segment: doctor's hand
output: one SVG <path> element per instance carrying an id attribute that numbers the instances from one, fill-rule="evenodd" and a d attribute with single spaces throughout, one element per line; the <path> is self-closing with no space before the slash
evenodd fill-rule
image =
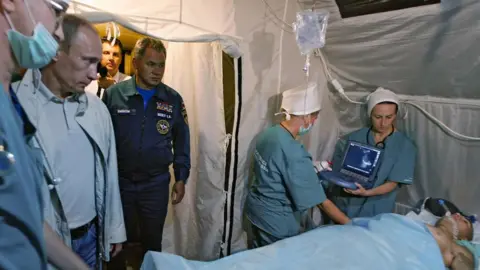
<path id="1" fill-rule="evenodd" d="M 357 183 L 354 184 L 359 188 L 355 190 L 347 189 L 344 188 L 344 191 L 350 194 L 356 195 L 359 196 L 365 196 L 365 197 L 369 196 L 369 191 L 364 188 L 363 187 L 363 186 Z"/>
<path id="2" fill-rule="evenodd" d="M 325 170 L 332 171 L 332 170 L 328 162 L 326 161 L 314 161 L 313 164 L 315 169 L 317 173 Z"/>
<path id="3" fill-rule="evenodd" d="M 172 191 L 172 204 L 175 205 L 181 202 L 184 196 L 185 192 L 185 186 L 184 181 L 176 181 L 174 185 Z"/>

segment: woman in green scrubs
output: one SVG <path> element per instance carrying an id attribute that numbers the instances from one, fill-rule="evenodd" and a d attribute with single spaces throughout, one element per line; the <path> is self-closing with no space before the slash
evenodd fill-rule
<path id="1" fill-rule="evenodd" d="M 333 170 L 338 170 L 341 165 L 345 143 L 350 140 L 378 147 L 384 149 L 382 160 L 376 176 L 374 187 L 368 190 L 357 184 L 358 189 L 352 190 L 341 188 L 336 186 L 331 188 L 330 192 L 332 200 L 349 218 L 362 217 L 372 217 L 384 213 L 390 213 L 394 211 L 397 192 L 399 188 L 404 185 L 409 185 L 413 183 L 414 171 L 416 154 L 417 150 L 413 142 L 403 133 L 397 130 L 394 125 L 397 115 L 399 102 L 398 98 L 392 91 L 381 88 L 379 88 L 369 96 L 368 103 L 368 113 L 371 122 L 371 126 L 353 132 L 347 135 L 337 143 L 333 160 Z"/>

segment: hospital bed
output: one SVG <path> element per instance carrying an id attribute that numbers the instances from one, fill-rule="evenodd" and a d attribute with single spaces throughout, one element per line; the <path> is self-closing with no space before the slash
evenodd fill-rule
<path id="1" fill-rule="evenodd" d="M 421 211 L 410 211 L 405 217 L 396 214 L 379 216 L 362 225 L 362 220 L 356 221 L 358 226 L 328 226 L 317 228 L 297 236 L 286 239 L 265 247 L 241 252 L 232 255 L 212 262 L 203 262 L 184 259 L 180 256 L 166 253 L 148 252 L 142 265 L 142 270 L 172 269 L 187 270 L 223 270 L 260 269 L 264 270 L 283 269 L 322 269 L 353 270 L 357 269 L 382 270 L 386 269 L 401 270 L 444 269 L 442 257 L 435 241 L 428 231 L 413 220 L 419 220 L 429 224 L 434 224 L 438 218 L 421 209 Z M 474 241 L 480 241 L 480 225 L 476 221 Z"/>

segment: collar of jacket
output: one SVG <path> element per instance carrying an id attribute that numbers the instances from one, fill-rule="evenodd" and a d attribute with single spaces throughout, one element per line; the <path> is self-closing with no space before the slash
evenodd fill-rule
<path id="1" fill-rule="evenodd" d="M 38 91 L 44 98 L 46 102 L 48 102 L 55 97 L 50 91 L 47 86 L 44 85 L 41 80 L 42 76 L 40 70 L 36 69 L 29 69 L 25 74 L 18 86 L 13 88 L 13 90 L 17 96 L 24 94 L 19 91 L 20 88 L 29 90 L 30 94 L 36 95 Z M 75 94 L 71 97 L 80 104 L 79 105 L 76 114 L 78 117 L 84 114 L 88 107 L 88 99 L 85 93 L 81 94 Z"/>
<path id="2" fill-rule="evenodd" d="M 125 89 L 124 94 L 127 96 L 140 95 L 137 90 L 136 85 L 136 75 L 133 75 L 131 79 L 131 80 L 128 81 L 129 86 Z M 167 100 L 168 98 L 166 94 L 167 86 L 162 82 L 156 86 L 155 89 L 155 96 L 161 100 Z"/>

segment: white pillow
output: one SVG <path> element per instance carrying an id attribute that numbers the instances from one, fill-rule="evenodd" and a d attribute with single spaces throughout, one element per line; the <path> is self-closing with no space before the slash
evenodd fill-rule
<path id="1" fill-rule="evenodd" d="M 474 232 L 474 236 L 472 242 L 476 244 L 480 244 L 480 222 L 478 220 L 473 224 Z"/>
<path id="2" fill-rule="evenodd" d="M 435 225 L 436 223 L 440 218 L 437 217 L 428 211 L 429 210 L 422 209 L 420 213 L 418 215 L 416 212 L 412 211 L 408 212 L 406 216 L 411 218 L 415 220 L 421 221 L 427 224 L 431 225 Z"/>

